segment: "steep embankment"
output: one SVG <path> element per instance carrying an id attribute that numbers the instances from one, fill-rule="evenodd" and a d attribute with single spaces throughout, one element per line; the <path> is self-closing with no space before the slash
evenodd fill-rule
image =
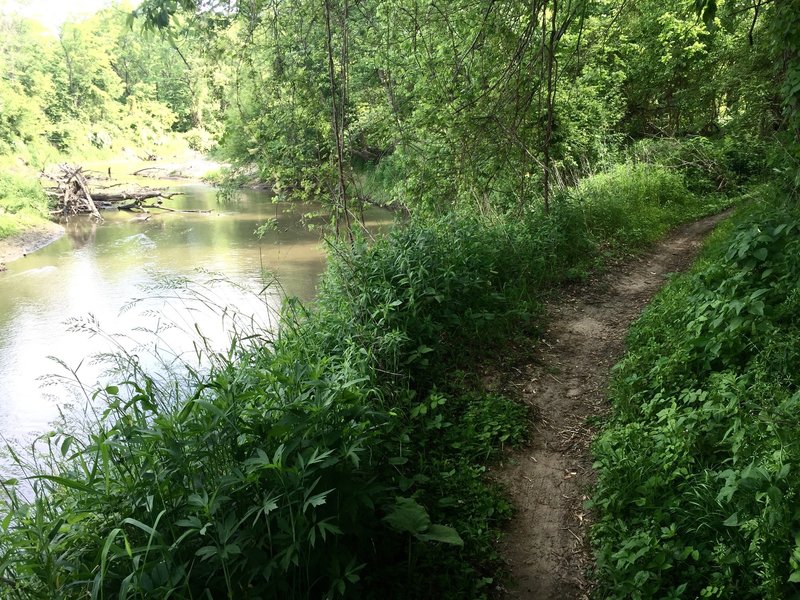
<path id="1" fill-rule="evenodd" d="M 586 418 L 606 412 L 605 392 L 612 367 L 622 355 L 624 339 L 629 326 L 664 283 L 666 276 L 687 267 L 700 247 L 704 237 L 728 212 L 705 218 L 676 230 L 644 256 L 622 265 L 578 288 L 567 290 L 547 307 L 551 319 L 534 356 L 515 378 L 517 383 L 525 383 L 521 390 L 524 401 L 534 407 L 536 418 L 531 445 L 513 453 L 496 476 L 511 490 L 518 511 L 501 546 L 516 585 L 508 591 L 511 597 L 545 600 L 586 597 L 589 585 L 584 576 L 589 558 L 587 535 L 588 517 L 583 506 L 588 488 L 593 481 L 592 461 L 589 448 L 593 432 Z"/>

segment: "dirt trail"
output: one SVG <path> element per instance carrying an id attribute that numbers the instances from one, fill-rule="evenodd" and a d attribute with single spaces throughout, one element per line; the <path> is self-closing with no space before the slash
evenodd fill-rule
<path id="1" fill-rule="evenodd" d="M 522 399 L 534 407 L 535 421 L 531 444 L 514 453 L 494 474 L 510 491 L 518 511 L 500 547 L 515 583 L 507 591 L 507 597 L 537 600 L 568 600 L 588 597 L 590 584 L 584 576 L 590 561 L 587 536 L 588 522 L 583 506 L 593 475 L 589 445 L 593 432 L 586 423 L 587 417 L 604 413 L 606 409 L 605 396 L 611 368 L 623 354 L 623 342 L 629 326 L 664 283 L 666 275 L 683 270 L 691 263 L 705 236 L 728 213 L 722 213 L 678 229 L 646 255 L 622 265 L 581 287 L 567 290 L 546 308 L 552 319 L 529 364 L 518 368 L 510 385 L 521 386 Z"/>

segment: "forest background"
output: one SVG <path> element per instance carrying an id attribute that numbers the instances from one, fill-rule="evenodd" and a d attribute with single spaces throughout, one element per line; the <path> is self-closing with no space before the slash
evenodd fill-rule
<path id="1" fill-rule="evenodd" d="M 624 159 L 633 140 L 673 137 L 726 142 L 725 152 L 734 153 L 782 132 L 794 133 L 798 90 L 792 10 L 772 3 L 726 7 L 703 20 L 685 3 L 571 2 L 552 4 L 456 2 L 444 5 L 398 2 L 317 4 L 301 2 L 267 3 L 147 3 L 136 10 L 137 19 L 123 6 L 106 9 L 87 19 L 65 24 L 57 35 L 17 16 L 3 15 L 0 155 L 20 157 L 38 168 L 61 155 L 96 156 L 138 147 L 157 155 L 177 136 L 196 150 L 208 152 L 220 144 L 219 153 L 238 164 L 256 165 L 260 179 L 271 182 L 280 193 L 295 198 L 395 202 L 438 213 L 463 203 L 479 211 L 518 209 L 550 199 L 554 191 Z M 797 160 L 785 144 L 786 159 Z"/>

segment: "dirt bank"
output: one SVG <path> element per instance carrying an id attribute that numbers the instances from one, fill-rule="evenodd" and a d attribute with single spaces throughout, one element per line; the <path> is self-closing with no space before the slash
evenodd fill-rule
<path id="1" fill-rule="evenodd" d="M 114 158 L 96 161 L 78 161 L 85 170 L 101 178 L 110 176 L 111 180 L 105 185 L 136 183 L 159 186 L 180 183 L 199 183 L 208 175 L 230 165 L 209 159 L 201 153 L 189 151 L 169 156 L 155 157 L 147 161 L 131 149 L 125 149 L 122 154 Z M 46 169 L 48 173 L 58 172 L 58 164 L 52 164 Z"/>
<path id="2" fill-rule="evenodd" d="M 11 261 L 16 260 L 45 246 L 60 238 L 64 233 L 64 228 L 55 223 L 49 222 L 44 222 L 43 224 L 4 239 L 0 239 L 0 272 L 6 269 L 5 265 Z"/>
<path id="3" fill-rule="evenodd" d="M 515 583 L 507 591 L 507 597 L 541 600 L 587 598 L 591 587 L 585 573 L 591 562 L 587 534 L 589 519 L 583 507 L 589 489 L 594 480 L 589 445 L 594 433 L 586 420 L 607 410 L 605 395 L 611 368 L 622 356 L 624 339 L 630 325 L 663 284 L 667 275 L 685 269 L 696 255 L 704 237 L 727 213 L 723 213 L 678 229 L 646 255 L 622 265 L 584 285 L 566 290 L 546 308 L 551 320 L 532 357 L 499 376 L 500 385 L 506 389 L 515 388 L 525 402 L 532 406 L 536 415 L 531 445 L 512 454 L 495 473 L 495 477 L 509 489 L 518 510 L 500 547 Z"/>

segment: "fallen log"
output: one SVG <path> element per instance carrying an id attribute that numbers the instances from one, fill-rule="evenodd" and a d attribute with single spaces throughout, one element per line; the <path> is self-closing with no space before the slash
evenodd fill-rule
<path id="1" fill-rule="evenodd" d="M 134 200 L 134 201 L 124 205 L 120 204 L 115 207 L 119 210 L 124 210 L 132 212 L 142 212 L 147 213 L 147 209 L 160 210 L 176 213 L 198 213 L 202 214 L 211 213 L 211 210 L 193 209 L 175 209 L 162 206 L 160 202 L 157 204 L 143 204 L 143 201 L 139 200 Z"/>
<path id="2" fill-rule="evenodd" d="M 183 195 L 183 192 L 166 192 L 162 189 L 152 188 L 122 189 L 112 189 L 122 184 L 100 186 L 94 191 L 92 191 L 81 167 L 72 167 L 68 165 L 60 165 L 60 175 L 42 173 L 42 177 L 55 182 L 57 186 L 45 188 L 45 192 L 55 205 L 52 215 L 66 218 L 73 215 L 87 213 L 99 222 L 103 220 L 99 210 L 115 209 L 147 212 L 142 204 L 147 200 L 160 199 L 170 199 L 178 195 Z M 179 212 L 185 212 L 154 205 L 148 207 Z M 188 212 L 201 212 L 199 211 L 184 211 Z"/>
<path id="3" fill-rule="evenodd" d="M 206 209 L 175 209 L 162 206 L 158 205 L 141 205 L 141 208 L 146 209 L 156 209 L 165 211 L 169 212 L 182 213 L 209 214 L 213 211 Z"/>
<path id="4" fill-rule="evenodd" d="M 153 177 L 156 175 L 149 175 L 145 172 L 156 171 L 154 172 L 166 173 L 167 169 L 160 167 L 146 167 L 136 171 L 131 174 L 134 176 Z"/>
<path id="5" fill-rule="evenodd" d="M 81 167 L 71 167 L 67 165 L 61 165 L 61 175 L 56 177 L 42 173 L 44 177 L 56 182 L 57 187 L 46 190 L 49 196 L 56 199 L 57 209 L 55 213 L 63 217 L 84 213 L 88 213 L 96 220 L 103 221 L 90 191 L 89 186 Z"/>
<path id="6" fill-rule="evenodd" d="M 80 167 L 74 171 L 73 177 L 75 182 L 77 183 L 77 187 L 83 192 L 83 200 L 88 210 L 92 215 L 95 218 L 100 221 L 104 221 L 100 214 L 93 198 L 90 192 L 88 184 L 85 177 L 82 175 Z"/>
<path id="7" fill-rule="evenodd" d="M 146 189 L 138 191 L 101 192 L 95 192 L 93 197 L 96 201 L 103 202 L 122 202 L 131 200 L 140 201 L 156 198 L 169 199 L 179 195 L 184 195 L 184 192 L 178 192 L 166 193 L 161 190 L 153 189 Z"/>

